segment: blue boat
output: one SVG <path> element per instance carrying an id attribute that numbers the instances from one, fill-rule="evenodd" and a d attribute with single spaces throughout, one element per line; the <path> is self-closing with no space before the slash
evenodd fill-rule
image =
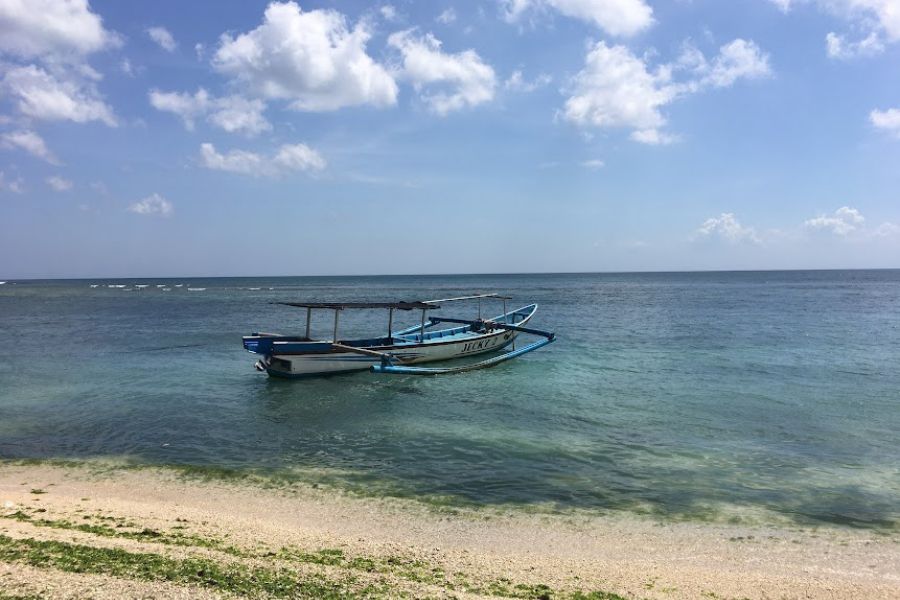
<path id="1" fill-rule="evenodd" d="M 381 374 L 433 375 L 461 372 L 490 367 L 543 347 L 555 340 L 555 333 L 527 327 L 538 308 L 537 304 L 530 304 L 510 311 L 506 310 L 507 297 L 492 293 L 415 302 L 280 302 L 276 304 L 306 309 L 306 331 L 304 336 L 292 336 L 269 333 L 256 333 L 243 337 L 244 349 L 262 356 L 255 364 L 257 369 L 275 377 L 300 378 L 368 370 Z M 382 309 L 388 311 L 387 335 L 368 339 L 343 340 L 339 338 L 339 316 L 343 310 Z M 429 311 L 438 310 L 443 303 L 457 302 L 478 299 L 479 314 L 477 319 L 467 319 L 428 315 Z M 334 311 L 334 328 L 331 340 L 315 340 L 311 338 L 310 326 L 313 309 Z M 405 311 L 421 311 L 421 324 L 393 331 L 393 317 L 396 310 Z M 493 318 L 481 319 L 481 303 L 485 298 L 503 301 L 503 312 Z M 494 355 L 481 361 L 458 364 L 441 368 L 415 366 L 420 364 L 466 358 L 489 353 Z M 537 340 L 516 349 L 516 340 L 522 334 L 537 336 Z"/>

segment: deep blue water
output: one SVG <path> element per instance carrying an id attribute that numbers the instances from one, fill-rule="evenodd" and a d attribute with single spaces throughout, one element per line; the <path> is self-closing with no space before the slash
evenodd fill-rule
<path id="1" fill-rule="evenodd" d="M 567 508 L 638 510 L 674 517 L 720 514 L 776 515 L 805 523 L 827 522 L 882 527 L 900 522 L 900 271 L 195 279 L 29 281 L 0 285 L 0 458 L 62 458 L 126 457 L 130 461 L 276 471 L 382 494 L 439 497 L 458 502 L 539 504 Z M 269 304 L 276 300 L 389 300 L 445 297 L 475 291 L 501 291 L 517 298 L 510 305 L 541 304 L 532 325 L 557 331 L 558 341 L 544 349 L 491 369 L 444 377 L 381 376 L 365 373 L 294 382 L 271 380 L 251 368 L 256 357 L 241 350 L 240 335 L 255 331 L 302 332 L 304 311 Z M 344 335 L 381 333 L 387 316 L 377 312 L 341 315 Z M 331 315 L 321 312 L 313 329 L 330 338 Z M 473 316 L 475 305 L 459 305 L 454 312 Z M 186 283 L 165 293 L 154 285 Z M 129 285 L 129 290 L 104 287 L 113 283 Z M 187 292 L 187 284 L 207 290 Z"/>

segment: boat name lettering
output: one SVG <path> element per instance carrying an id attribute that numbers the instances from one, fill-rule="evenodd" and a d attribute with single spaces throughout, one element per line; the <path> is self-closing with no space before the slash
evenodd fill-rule
<path id="1" fill-rule="evenodd" d="M 494 336 L 493 338 L 480 340 L 481 341 L 467 343 L 463 346 L 462 353 L 478 350 L 490 347 L 496 345 L 498 338 Z"/>

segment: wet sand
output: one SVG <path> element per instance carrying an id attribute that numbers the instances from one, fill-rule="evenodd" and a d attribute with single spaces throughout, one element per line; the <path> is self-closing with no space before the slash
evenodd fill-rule
<path id="1" fill-rule="evenodd" d="M 166 469 L 100 469 L 88 467 L 0 463 L 0 589 L 4 594 L 53 598 L 176 598 L 252 596 L 323 596 L 325 588 L 340 596 L 579 598 L 806 598 L 851 599 L 900 598 L 900 534 L 861 529 L 682 522 L 666 522 L 625 513 L 600 515 L 556 514 L 497 509 L 443 509 L 410 500 L 366 498 L 304 484 L 269 484 L 264 480 L 214 480 L 190 478 Z M 281 587 L 261 581 L 277 572 L 313 587 Z"/>

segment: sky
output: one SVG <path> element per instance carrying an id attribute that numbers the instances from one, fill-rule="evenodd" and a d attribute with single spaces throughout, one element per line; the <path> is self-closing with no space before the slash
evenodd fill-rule
<path id="1" fill-rule="evenodd" d="M 900 0 L 455 0 L 370 2 L 217 0 L 134 2 L 107 0 L 0 0 L 0 280 L 23 278 L 639 271 L 900 267 Z"/>

